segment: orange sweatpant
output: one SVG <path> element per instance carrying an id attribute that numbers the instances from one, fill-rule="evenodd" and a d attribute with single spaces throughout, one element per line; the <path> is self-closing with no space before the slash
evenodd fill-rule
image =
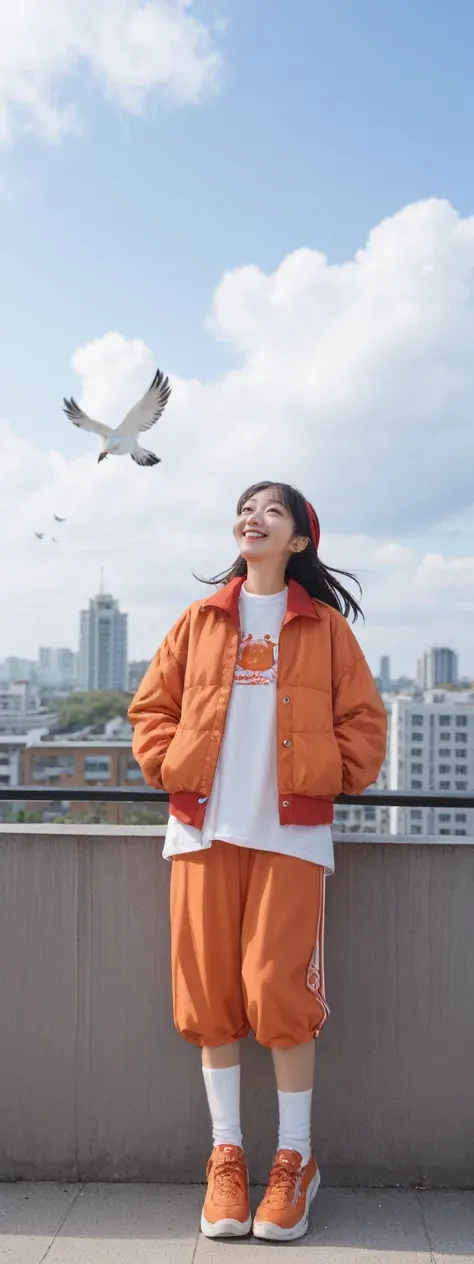
<path id="1" fill-rule="evenodd" d="M 291 857 L 215 842 L 210 849 L 173 858 L 171 880 L 171 927 L 173 1004 L 175 1024 L 182 1037 L 197 1046 L 216 1047 L 237 1041 L 253 1030 L 259 1044 L 279 1050 L 304 1044 L 318 1035 L 328 1013 L 324 990 L 324 961 L 323 952 L 325 877 L 323 867 Z"/>

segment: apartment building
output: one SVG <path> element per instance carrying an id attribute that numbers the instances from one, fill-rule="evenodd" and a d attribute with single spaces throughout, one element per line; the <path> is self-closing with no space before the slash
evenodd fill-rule
<path id="1" fill-rule="evenodd" d="M 23 757 L 27 739 L 26 735 L 1 734 L 0 739 L 0 787 L 11 788 L 21 784 L 23 776 Z"/>
<path id="2" fill-rule="evenodd" d="M 433 689 L 425 692 L 422 700 L 402 697 L 395 697 L 392 704 L 389 773 L 389 788 L 396 790 L 409 790 L 413 792 L 465 793 L 474 790 L 474 692 Z M 474 810 L 468 810 L 461 804 L 455 808 L 442 808 L 436 809 L 417 807 L 390 809 L 390 833 L 431 836 L 474 836 Z"/>
<path id="3" fill-rule="evenodd" d="M 77 682 L 78 655 L 68 648 L 62 648 L 40 647 L 38 653 L 38 663 L 37 674 L 38 682 L 43 688 L 65 692 L 73 690 Z"/>
<path id="4" fill-rule="evenodd" d="M 27 746 L 24 759 L 24 771 L 25 783 L 34 786 L 59 788 L 64 791 L 64 797 L 59 802 L 57 811 L 85 811 L 85 803 L 72 804 L 68 799 L 68 789 L 82 787 L 95 788 L 101 786 L 127 786 L 131 788 L 136 785 L 144 784 L 141 771 L 132 754 L 130 738 L 110 739 L 93 738 L 80 740 L 72 738 L 38 741 Z M 109 820 L 116 821 L 120 819 L 120 805 L 111 804 L 106 807 Z M 49 801 L 45 793 L 45 802 Z"/>
<path id="5" fill-rule="evenodd" d="M 29 681 L 19 680 L 0 685 L 0 734 L 23 734 L 34 728 L 48 728 L 54 717 L 41 708 L 39 687 Z"/>
<path id="6" fill-rule="evenodd" d="M 25 748 L 25 784 L 62 787 L 105 786 L 120 786 L 143 782 L 141 772 L 132 754 L 129 739 L 102 740 L 93 738 L 86 740 L 60 738 L 55 740 L 40 741 Z"/>

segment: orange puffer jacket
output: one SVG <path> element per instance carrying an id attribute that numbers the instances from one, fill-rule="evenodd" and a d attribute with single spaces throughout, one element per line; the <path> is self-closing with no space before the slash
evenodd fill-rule
<path id="1" fill-rule="evenodd" d="M 280 632 L 277 686 L 277 767 L 280 823 L 312 826 L 332 822 L 334 798 L 341 792 L 360 793 L 376 780 L 385 757 L 386 712 L 361 649 L 344 617 L 328 605 L 312 600 L 301 586 L 290 580 L 286 615 Z M 133 750 L 147 784 L 169 791 L 171 812 L 182 821 L 201 829 L 216 769 L 225 724 L 239 646 L 239 596 L 242 580 L 234 580 L 208 599 L 191 604 L 167 636 L 151 664 L 130 707 L 129 717 L 134 728 Z"/>

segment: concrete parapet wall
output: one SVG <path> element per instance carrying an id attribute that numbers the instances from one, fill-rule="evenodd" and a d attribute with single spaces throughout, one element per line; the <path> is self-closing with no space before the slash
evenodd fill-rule
<path id="1" fill-rule="evenodd" d="M 161 827 L 0 826 L 0 1179 L 201 1181 L 211 1139 L 197 1053 L 180 1042 L 172 1024 L 169 983 L 168 866 L 161 859 Z M 326 970 L 331 1017 L 318 1042 L 313 1132 L 326 1184 L 474 1186 L 474 845 L 345 841 L 337 846 L 337 874 L 329 880 Z M 243 1056 L 243 1121 L 253 1180 L 264 1180 L 275 1142 L 276 1108 L 268 1054 L 249 1041 Z"/>

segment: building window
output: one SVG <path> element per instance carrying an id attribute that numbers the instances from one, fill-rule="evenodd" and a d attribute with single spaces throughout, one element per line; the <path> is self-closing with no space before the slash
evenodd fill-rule
<path id="1" fill-rule="evenodd" d="M 449 774 L 450 772 L 450 766 L 448 765 L 439 765 L 438 770 L 440 774 Z"/>
<path id="2" fill-rule="evenodd" d="M 444 757 L 451 758 L 451 749 L 449 748 L 440 748 L 439 753 L 439 757 Z"/>
<path id="3" fill-rule="evenodd" d="M 418 780 L 412 780 L 411 783 L 411 789 L 414 790 L 422 789 L 422 782 Z"/>
<path id="4" fill-rule="evenodd" d="M 440 716 L 439 719 L 439 723 L 441 727 L 445 727 L 450 726 L 451 722 L 451 717 L 449 716 Z"/>
<path id="5" fill-rule="evenodd" d="M 423 766 L 422 764 L 412 763 L 411 768 L 411 773 L 414 774 L 422 774 L 423 770 Z"/>
<path id="6" fill-rule="evenodd" d="M 376 820 L 376 809 L 373 807 L 365 808 L 364 813 L 365 820 Z"/>
<path id="7" fill-rule="evenodd" d="M 34 756 L 32 764 L 32 776 L 34 780 L 47 780 L 54 778 L 74 775 L 74 758 L 70 755 L 61 755 L 49 754 L 42 756 Z"/>
<path id="8" fill-rule="evenodd" d="M 440 813 L 439 816 L 439 821 L 442 822 L 449 822 L 451 818 L 451 814 L 449 813 Z"/>
<path id="9" fill-rule="evenodd" d="M 463 727 L 467 727 L 467 716 L 457 716 L 456 719 L 456 727 L 459 728 Z"/>
<path id="10" fill-rule="evenodd" d="M 457 758 L 465 760 L 467 759 L 467 749 L 463 748 L 464 749 L 456 748 L 455 753 L 455 758 Z"/>
<path id="11" fill-rule="evenodd" d="M 412 748 L 411 751 L 411 757 L 419 757 L 423 756 L 423 749 L 421 748 Z"/>
<path id="12" fill-rule="evenodd" d="M 416 825 L 412 827 L 411 832 L 414 835 L 421 835 L 422 831 L 421 826 Z"/>
<path id="13" fill-rule="evenodd" d="M 412 809 L 411 812 L 411 819 L 413 820 L 417 820 L 421 821 L 422 819 L 422 811 L 418 809 Z"/>
<path id="14" fill-rule="evenodd" d="M 336 822 L 342 821 L 346 821 L 349 816 L 348 810 L 344 809 L 336 809 L 335 818 Z"/>
<path id="15" fill-rule="evenodd" d="M 130 757 L 127 763 L 126 777 L 127 781 L 144 781 L 140 767 L 134 758 Z"/>
<path id="16" fill-rule="evenodd" d="M 460 823 L 466 823 L 466 814 L 464 813 L 456 813 L 455 816 L 455 822 Z"/>
<path id="17" fill-rule="evenodd" d="M 468 770 L 467 765 L 456 765 L 455 772 L 463 776 L 467 776 L 467 774 Z"/>
<path id="18" fill-rule="evenodd" d="M 467 735 L 466 733 L 461 731 L 456 731 L 454 737 L 455 737 L 455 741 L 459 743 L 463 741 L 463 743 L 467 741 Z"/>
<path id="19" fill-rule="evenodd" d="M 84 760 L 84 777 L 89 780 L 110 780 L 110 756 L 86 756 Z"/>
<path id="20" fill-rule="evenodd" d="M 412 718 L 412 726 L 414 727 L 423 726 L 423 716 L 421 715 L 413 715 Z"/>
<path id="21" fill-rule="evenodd" d="M 451 785 L 450 781 L 440 781 L 440 790 L 450 790 L 451 786 Z"/>
<path id="22" fill-rule="evenodd" d="M 448 829 L 440 829 L 439 832 L 440 836 L 449 836 L 450 834 L 450 830 Z"/>
<path id="23" fill-rule="evenodd" d="M 468 787 L 467 786 L 467 782 L 465 781 L 456 781 L 456 790 L 459 791 L 466 791 Z"/>
<path id="24" fill-rule="evenodd" d="M 457 836 L 466 836 L 466 830 L 464 829 L 456 829 L 454 832 L 456 837 Z"/>

